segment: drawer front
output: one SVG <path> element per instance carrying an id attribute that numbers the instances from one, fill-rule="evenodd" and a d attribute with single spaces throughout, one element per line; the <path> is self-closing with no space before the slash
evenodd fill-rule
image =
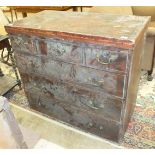
<path id="1" fill-rule="evenodd" d="M 36 37 L 25 36 L 21 35 L 23 36 L 19 35 L 15 36 L 10 35 L 10 38 L 12 46 L 15 51 L 21 51 L 33 54 L 37 54 L 38 50 L 37 44 L 38 46 L 38 41 Z"/>
<path id="2" fill-rule="evenodd" d="M 43 41 L 46 43 L 47 47 L 47 56 L 52 57 L 52 59 L 57 59 L 78 64 L 85 65 L 86 61 L 85 63 L 84 52 L 84 48 L 83 48 L 80 46 L 79 45 L 64 41 L 56 40 L 51 40 L 53 39 L 49 40 L 47 39 Z"/>
<path id="3" fill-rule="evenodd" d="M 128 51 L 121 50 L 117 49 L 113 49 L 107 48 L 108 49 L 100 48 L 96 49 L 94 48 L 88 48 L 85 50 L 86 60 L 86 66 L 91 67 L 97 69 L 103 70 L 108 69 L 106 70 L 116 71 L 127 72 L 128 53 Z"/>
<path id="4" fill-rule="evenodd" d="M 18 68 L 23 72 L 35 73 L 38 74 L 48 77 L 59 79 L 65 82 L 74 82 L 78 84 L 89 88 L 94 89 L 97 91 L 103 91 L 115 96 L 117 96 L 123 98 L 125 97 L 125 75 L 120 75 L 103 71 L 93 69 L 85 67 L 82 67 L 77 65 L 69 64 L 62 62 L 51 60 L 50 58 L 46 57 L 41 57 L 27 56 L 23 54 L 17 54 L 17 52 L 16 51 L 15 57 L 17 61 Z"/>
<path id="5" fill-rule="evenodd" d="M 42 95 L 41 96 L 38 102 L 38 99 L 37 94 L 39 94 L 40 93 L 36 91 L 38 90 L 33 90 L 31 89 L 30 91 L 26 91 L 30 104 L 31 108 L 32 108 L 43 113 L 48 115 L 57 120 L 61 122 L 67 123 L 67 124 L 85 131 L 96 135 L 101 137 L 109 139 L 114 141 L 118 141 L 118 137 L 120 125 L 118 123 L 108 120 L 106 120 L 100 117 L 98 117 L 89 112 L 84 111 L 81 109 L 74 107 L 70 105 L 61 103 L 46 96 Z"/>
<path id="6" fill-rule="evenodd" d="M 25 74 L 21 74 L 22 79 L 24 83 L 25 90 L 29 91 L 29 90 L 33 89 L 37 89 L 41 92 L 43 96 L 49 96 L 54 99 L 62 102 L 69 103 L 74 106 L 79 107 L 79 108 L 87 111 L 91 111 L 93 113 L 97 115 L 101 115 L 101 116 L 109 119 L 114 120 L 119 122 L 121 117 L 121 110 L 123 105 L 121 100 L 115 98 L 110 96 L 111 95 L 105 95 L 104 93 L 100 92 L 97 93 L 91 90 L 92 89 L 87 89 L 83 87 L 80 87 L 74 84 L 62 83 L 59 81 L 55 79 L 49 79 L 42 77 Z"/>
<path id="7" fill-rule="evenodd" d="M 111 47 L 107 47 L 96 45 L 87 44 L 68 41 L 58 39 L 54 39 L 44 38 L 44 39 L 19 35 L 20 36 L 11 36 L 12 45 L 14 50 L 19 50 L 22 52 L 27 52 L 32 54 L 45 55 L 52 58 L 52 59 L 56 60 L 56 59 L 76 64 L 80 64 L 80 65 L 89 67 L 101 70 L 109 70 L 113 72 L 118 71 L 123 73 L 127 72 L 128 56 L 128 51 Z"/>

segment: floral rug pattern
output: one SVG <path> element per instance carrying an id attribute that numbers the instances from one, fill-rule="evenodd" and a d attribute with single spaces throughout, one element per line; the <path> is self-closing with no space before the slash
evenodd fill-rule
<path id="1" fill-rule="evenodd" d="M 155 71 L 153 75 L 154 77 L 153 81 L 147 81 L 146 78 L 146 73 L 142 72 L 137 99 L 136 106 L 127 130 L 125 134 L 124 139 L 121 145 L 127 148 L 151 148 L 155 148 Z M 11 102 L 25 108 L 29 108 L 27 99 L 25 95 L 23 90 L 19 90 L 18 86 L 16 86 L 16 87 L 5 95 L 9 100 Z M 0 63 L 0 65 L 5 75 L 9 75 L 15 78 L 13 70 L 10 66 L 8 66 L 2 63 Z"/>
<path id="2" fill-rule="evenodd" d="M 153 81 L 147 81 L 146 78 L 146 74 L 143 73 L 141 76 L 141 80 L 140 81 L 138 94 L 137 98 L 136 105 L 135 109 L 127 129 L 122 145 L 128 148 L 147 148 L 145 149 L 151 148 L 155 148 L 155 73 L 153 74 L 154 78 Z"/>

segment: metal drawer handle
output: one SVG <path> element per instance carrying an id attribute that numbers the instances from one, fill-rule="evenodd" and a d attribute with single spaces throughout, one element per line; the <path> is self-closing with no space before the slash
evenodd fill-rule
<path id="1" fill-rule="evenodd" d="M 108 62 L 101 61 L 100 58 L 99 54 L 97 54 L 96 57 L 97 61 L 102 64 L 105 65 L 106 65 L 110 63 L 110 57 L 108 61 Z"/>
<path id="2" fill-rule="evenodd" d="M 57 54 L 61 56 L 62 55 L 66 52 L 65 51 L 64 49 L 61 50 L 59 49 L 54 50 L 58 53 Z"/>
<path id="3" fill-rule="evenodd" d="M 99 82 L 98 80 L 98 83 L 102 83 L 102 85 L 105 81 L 104 80 L 100 80 Z"/>
<path id="4" fill-rule="evenodd" d="M 95 79 L 93 79 L 89 77 L 88 79 L 87 77 L 87 80 L 94 83 L 103 85 L 105 81 L 104 80 L 100 80 L 98 81 Z"/>
<path id="5" fill-rule="evenodd" d="M 119 54 L 114 54 L 110 55 L 112 54 L 108 55 L 107 59 L 108 57 L 108 62 L 101 61 L 100 58 L 99 54 L 96 54 L 96 58 L 98 62 L 104 65 L 110 64 L 111 63 L 117 60 L 119 56 L 117 55 Z"/>
<path id="6" fill-rule="evenodd" d="M 100 126 L 99 129 L 102 130 L 103 130 L 103 126 Z"/>
<path id="7" fill-rule="evenodd" d="M 66 52 L 65 47 L 58 45 L 57 44 L 55 48 L 55 46 L 51 46 L 51 48 L 50 49 L 55 53 L 52 53 L 58 55 L 56 56 L 61 56 Z"/>
<path id="8" fill-rule="evenodd" d="M 91 108 L 93 109 L 97 109 L 95 110 L 99 109 L 99 108 L 95 106 L 91 100 L 89 101 L 88 102 L 86 105 Z"/>
<path id="9" fill-rule="evenodd" d="M 89 122 L 88 125 L 88 127 L 93 127 L 93 123 Z"/>
<path id="10" fill-rule="evenodd" d="M 85 105 L 93 109 L 97 109 L 96 110 L 100 108 L 98 107 L 96 107 L 93 102 L 94 101 L 89 100 L 85 100 L 85 98 L 81 96 L 81 98 L 79 98 L 81 103 L 84 105 Z"/>

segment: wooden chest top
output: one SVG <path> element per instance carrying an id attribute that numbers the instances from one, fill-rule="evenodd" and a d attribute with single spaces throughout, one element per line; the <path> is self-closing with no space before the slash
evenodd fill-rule
<path id="1" fill-rule="evenodd" d="M 36 14 L 31 17 L 25 18 L 7 26 L 6 25 L 6 29 L 8 33 L 21 33 L 25 34 L 32 35 L 61 38 L 71 40 L 80 41 L 108 45 L 123 48 L 132 48 L 137 41 L 143 31 L 147 25 L 150 19 L 149 17 L 128 16 L 124 15 L 105 14 L 101 13 L 75 12 L 50 11 L 49 11 L 43 11 Z"/>

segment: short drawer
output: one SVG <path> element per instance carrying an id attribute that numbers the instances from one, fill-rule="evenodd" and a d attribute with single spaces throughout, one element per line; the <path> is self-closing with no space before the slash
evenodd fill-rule
<path id="1" fill-rule="evenodd" d="M 59 79 L 65 82 L 74 82 L 80 85 L 87 87 L 91 89 L 95 89 L 97 91 L 103 91 L 115 96 L 122 98 L 126 97 L 125 96 L 125 86 L 126 82 L 125 77 L 126 75 L 112 73 L 104 71 L 89 68 L 76 65 L 52 60 L 48 57 L 41 57 L 29 56 L 22 54 L 17 54 L 16 52 L 15 57 L 17 60 L 18 67 L 22 72 L 26 72 L 39 74 L 44 76 L 46 77 Z"/>
<path id="2" fill-rule="evenodd" d="M 123 105 L 123 101 L 121 100 L 101 92 L 96 92 L 90 89 L 86 89 L 85 87 L 78 87 L 80 86 L 74 84 L 62 83 L 57 79 L 49 79 L 44 77 L 25 74 L 21 74 L 22 79 L 23 79 L 25 90 L 30 91 L 32 90 L 30 89 L 36 89 L 36 91 L 41 91 L 38 95 L 38 101 L 39 99 L 39 94 L 41 94 L 41 96 L 49 96 L 54 99 L 58 100 L 62 102 L 69 103 L 84 110 L 89 111 L 97 115 L 100 115 L 106 118 L 117 121 L 119 122 L 121 117 L 121 112 Z"/>
<path id="3" fill-rule="evenodd" d="M 85 52 L 86 58 L 86 66 L 101 70 L 107 70 L 114 71 L 127 72 L 128 53 L 129 52 L 124 50 L 118 49 L 113 49 L 109 47 L 105 48 L 104 47 L 102 48 L 86 48 Z"/>
<path id="4" fill-rule="evenodd" d="M 85 65 L 84 50 L 85 49 L 78 45 L 78 44 L 60 40 L 50 39 L 46 39 L 44 40 L 43 40 L 47 47 L 47 56 L 52 57 L 52 59 L 57 60 L 55 59 L 61 60 L 67 62 L 74 63 L 82 65 Z"/>
<path id="5" fill-rule="evenodd" d="M 32 37 L 23 35 L 15 35 L 17 36 L 10 35 L 11 43 L 14 50 L 17 51 L 25 52 L 33 54 L 37 54 L 38 52 L 38 46 L 37 48 L 38 42 L 36 37 Z"/>
<path id="6" fill-rule="evenodd" d="M 43 95 L 41 96 L 39 102 L 38 99 L 38 95 L 36 94 L 40 93 L 36 91 L 31 89 L 30 91 L 26 91 L 26 93 L 30 102 L 30 106 L 34 109 L 50 116 L 60 122 L 67 123 L 67 124 L 72 126 L 81 130 L 83 130 L 92 134 L 98 135 L 98 136 L 109 139 L 109 140 L 118 141 L 119 136 L 120 124 L 116 122 L 109 120 L 107 120 L 102 117 L 100 117 L 91 113 L 92 112 L 85 111 L 79 108 L 78 108 L 66 103 L 66 104 L 63 103 Z"/>

